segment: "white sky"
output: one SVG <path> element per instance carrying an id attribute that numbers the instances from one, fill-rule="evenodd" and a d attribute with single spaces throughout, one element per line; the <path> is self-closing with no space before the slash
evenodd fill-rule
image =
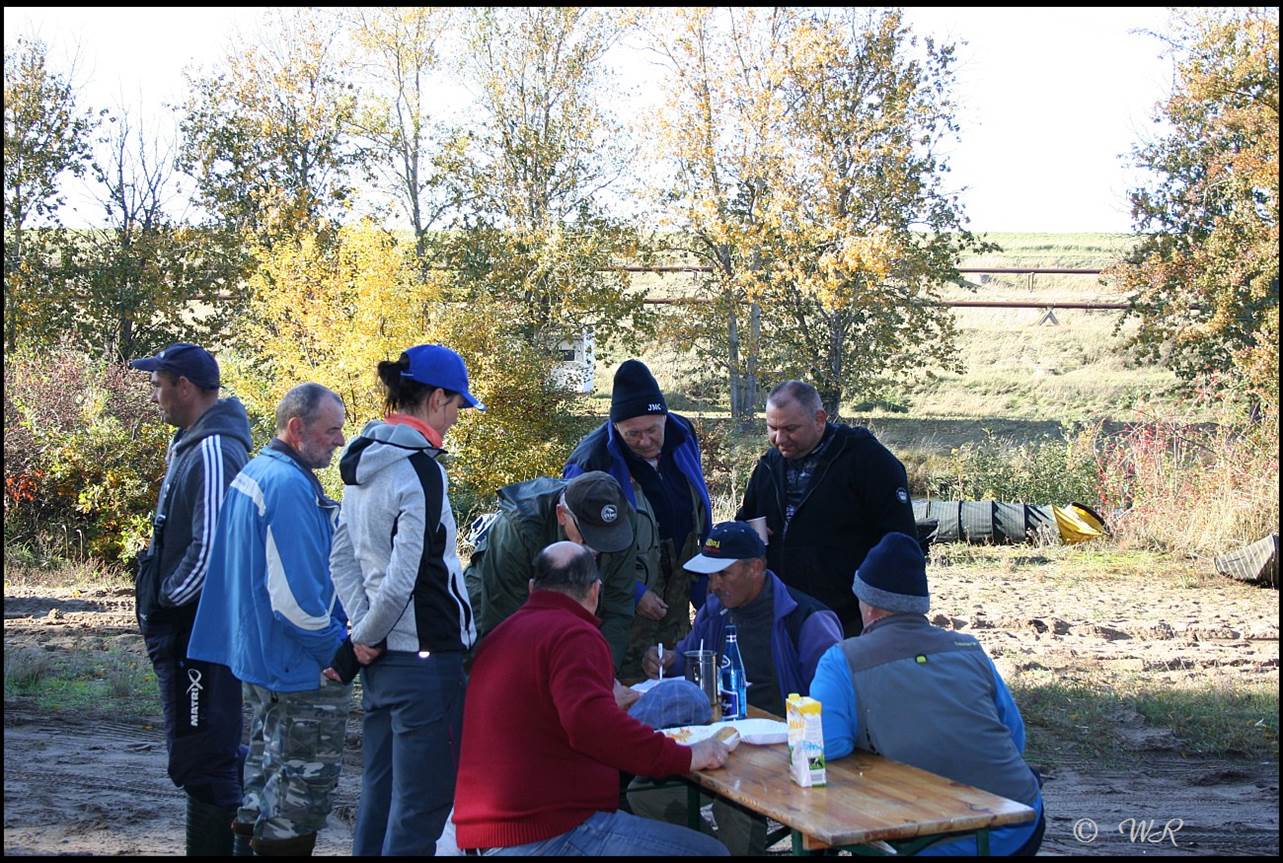
<path id="1" fill-rule="evenodd" d="M 962 199 L 974 231 L 1129 231 L 1130 223 L 1126 193 L 1140 177 L 1126 166 L 1129 149 L 1151 129 L 1152 106 L 1170 91 L 1171 61 L 1161 57 L 1162 43 L 1139 30 L 1166 31 L 1169 13 L 1153 8 L 1076 9 L 914 8 L 905 13 L 916 34 L 959 43 L 956 71 L 962 140 L 950 152 L 952 188 L 968 188 Z M 83 106 L 141 109 L 144 116 L 162 117 L 162 105 L 180 102 L 184 94 L 183 68 L 196 65 L 209 69 L 219 62 L 233 31 L 253 33 L 263 8 L 4 8 L 6 44 L 19 34 L 34 34 L 47 42 L 54 67 L 62 72 L 76 59 L 75 77 Z M 67 225 L 91 224 L 99 218 L 91 190 L 80 180 L 67 187 Z"/>

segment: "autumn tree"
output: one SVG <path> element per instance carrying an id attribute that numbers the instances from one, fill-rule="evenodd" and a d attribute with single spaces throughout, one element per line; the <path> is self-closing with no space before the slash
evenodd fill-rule
<path id="1" fill-rule="evenodd" d="M 748 416 L 756 402 L 736 379 L 755 384 L 758 370 L 741 360 L 736 341 L 748 313 L 750 358 L 758 357 L 762 376 L 804 378 L 816 384 L 830 413 L 837 416 L 841 400 L 926 364 L 952 365 L 953 317 L 938 302 L 942 286 L 957 280 L 956 261 L 965 249 L 986 249 L 967 230 L 958 197 L 945 189 L 941 144 L 957 134 L 952 96 L 952 47 L 917 42 L 897 13 L 846 9 L 827 12 L 682 12 L 674 35 L 659 41 L 680 86 L 667 152 L 678 167 L 677 197 L 700 256 L 713 266 L 712 295 L 728 323 L 722 343 L 737 413 Z"/>
<path id="2" fill-rule="evenodd" d="M 703 308 L 684 307 L 678 317 L 695 350 L 727 377 L 732 415 L 743 422 L 751 418 L 759 400 L 757 369 L 760 346 L 760 309 L 753 289 L 764 262 L 761 241 L 765 194 L 783 150 L 785 109 L 783 83 L 784 40 L 796 17 L 791 10 L 679 8 L 653 13 L 646 24 L 649 46 L 668 70 L 668 103 L 657 119 L 660 160 L 671 168 L 667 197 L 676 212 L 677 233 L 669 244 L 712 271 L 699 279 L 700 294 L 712 304 Z"/>
<path id="3" fill-rule="evenodd" d="M 458 139 L 440 122 L 439 81 L 443 42 L 458 13 L 448 7 L 359 7 L 349 12 L 352 37 L 359 51 L 358 62 L 366 72 L 367 84 L 352 122 L 355 134 L 367 144 L 370 167 L 407 217 L 416 240 L 416 255 L 422 263 L 428 264 L 430 232 L 453 203 L 445 191 L 446 177 L 458 169 Z"/>
<path id="4" fill-rule="evenodd" d="M 367 222 L 340 228 L 330 243 L 305 230 L 257 252 L 262 263 L 252 278 L 254 299 L 245 335 L 250 351 L 227 357 L 227 381 L 255 414 L 268 416 L 287 390 L 304 379 L 322 383 L 342 395 L 354 427 L 381 415 L 381 390 L 375 370 L 379 360 L 394 359 L 408 346 L 426 342 L 446 344 L 463 355 L 470 373 L 470 390 L 487 405 L 487 412 L 465 411 L 447 442 L 459 469 L 450 476 L 465 492 L 455 500 L 465 511 L 506 483 L 559 471 L 571 440 L 568 394 L 551 385 L 539 355 L 511 325 L 511 307 L 486 296 L 468 304 L 444 302 L 446 275 L 438 269 L 424 278 L 413 248 Z M 337 479 L 331 470 L 325 479 L 337 494 Z"/>
<path id="5" fill-rule="evenodd" d="M 1137 164 L 1151 173 L 1151 181 L 1131 193 L 1134 227 L 1142 239 L 1128 259 L 1112 271 L 1119 284 L 1130 291 L 1129 316 L 1140 323 L 1133 342 L 1147 358 L 1161 360 L 1186 382 L 1210 385 L 1219 390 L 1249 391 L 1257 401 L 1278 408 L 1279 202 L 1279 22 L 1278 9 L 1192 10 L 1182 14 L 1168 42 L 1177 63 L 1173 94 L 1154 113 L 1161 133 L 1132 151 Z"/>
<path id="6" fill-rule="evenodd" d="M 311 8 L 270 11 L 263 34 L 257 43 L 234 45 L 222 70 L 207 75 L 189 74 L 189 92 L 181 125 L 180 167 L 196 178 L 196 201 L 222 226 L 246 233 L 265 247 L 304 223 L 317 227 L 338 222 L 353 193 L 353 171 L 362 157 L 347 131 L 356 110 L 355 89 L 346 77 L 338 38 L 339 20 Z"/>
<path id="7" fill-rule="evenodd" d="M 57 212 L 63 203 L 59 182 L 67 175 L 82 176 L 88 165 L 93 118 L 77 106 L 71 77 L 51 70 L 44 42 L 22 37 L 4 50 L 4 342 L 6 350 L 13 350 L 20 334 L 52 338 L 67 324 L 56 313 L 66 305 L 61 302 L 59 269 L 66 252 L 67 233 L 63 229 Z"/>
<path id="8" fill-rule="evenodd" d="M 483 296 L 511 307 L 510 325 L 551 364 L 559 345 L 591 329 L 602 344 L 623 333 L 626 325 L 645 324 L 641 297 L 628 294 L 626 276 L 617 267 L 639 255 L 638 233 L 606 212 L 599 198 L 625 171 L 627 153 L 621 150 L 622 130 L 603 108 L 604 86 L 609 82 L 604 57 L 624 28 L 617 11 L 583 7 L 484 8 L 474 12 L 468 35 L 469 76 L 479 91 L 478 121 L 473 126 L 466 156 L 454 187 L 461 214 L 445 245 L 443 260 L 456 273 L 452 297 L 469 300 Z"/>
<path id="9" fill-rule="evenodd" d="M 245 293 L 240 276 L 246 266 L 238 239 L 214 228 L 196 228 L 178 223 L 169 210 L 177 196 L 173 145 L 152 134 L 125 110 L 107 116 L 92 169 L 106 227 L 77 232 L 76 262 L 64 302 L 75 311 L 68 330 L 79 344 L 93 354 L 123 362 L 178 340 L 220 345 L 234 318 L 244 307 Z"/>
<path id="10" fill-rule="evenodd" d="M 952 92 L 953 47 L 914 38 L 897 11 L 875 12 L 849 9 L 805 16 L 789 36 L 782 76 L 788 111 L 784 128 L 788 151 L 773 182 L 763 190 L 768 264 L 757 283 L 763 310 L 764 359 L 781 376 L 806 378 L 816 385 L 830 414 L 838 415 L 841 400 L 925 365 L 954 366 L 954 323 L 950 311 L 939 303 L 944 285 L 959 281 L 956 265 L 962 252 L 991 249 L 968 232 L 959 198 L 946 189 L 942 144 L 957 135 Z"/>

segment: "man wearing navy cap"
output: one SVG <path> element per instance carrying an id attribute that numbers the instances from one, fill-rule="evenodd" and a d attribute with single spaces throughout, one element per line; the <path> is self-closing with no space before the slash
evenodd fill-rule
<path id="1" fill-rule="evenodd" d="M 177 342 L 151 357 L 133 360 L 130 367 L 149 372 L 154 396 L 166 422 L 178 428 L 168 449 L 166 470 L 153 520 L 153 534 L 148 547 L 139 558 L 136 585 L 136 614 L 159 685 L 169 754 L 168 776 L 187 793 L 187 855 L 231 855 L 233 840 L 231 822 L 241 801 L 241 685 L 226 666 L 187 658 L 187 647 L 210 559 L 219 513 L 228 486 L 247 461 L 251 440 L 247 414 L 237 398 L 219 399 L 219 365 L 204 348 Z"/>
<path id="2" fill-rule="evenodd" d="M 989 851 L 995 855 L 1033 856 L 1039 848 L 1045 825 L 1039 777 L 1024 762 L 1025 731 L 1021 715 L 998 671 L 975 637 L 931 625 L 925 616 L 930 604 L 924 555 L 915 537 L 892 531 L 869 552 L 855 574 L 853 588 L 863 619 L 863 632 L 828 650 L 820 661 L 809 693 L 823 704 L 822 719 L 825 757 L 833 761 L 860 748 L 1030 806 L 1039 814 L 1035 821 L 991 830 Z M 977 854 L 976 838 L 968 837 L 930 845 L 919 854 Z"/>
<path id="3" fill-rule="evenodd" d="M 662 658 L 666 677 L 684 675 L 684 652 L 704 648 L 723 651 L 726 624 L 734 623 L 749 685 L 748 703 L 777 716 L 784 716 L 787 694 L 808 692 L 820 656 L 842 640 L 842 627 L 836 615 L 816 599 L 785 584 L 767 568 L 766 547 L 756 531 L 745 522 L 730 521 L 714 525 L 699 555 L 686 562 L 687 569 L 708 575 L 708 598 L 696 618 L 690 634 Z M 727 803 L 715 801 L 714 815 L 719 826 L 717 835 L 735 856 L 765 854 L 766 822 Z M 683 793 L 675 796 L 649 790 L 629 793 L 629 802 L 636 812 L 679 822 L 684 816 Z M 651 646 L 642 661 L 648 677 L 658 677 L 660 663 L 657 648 Z"/>

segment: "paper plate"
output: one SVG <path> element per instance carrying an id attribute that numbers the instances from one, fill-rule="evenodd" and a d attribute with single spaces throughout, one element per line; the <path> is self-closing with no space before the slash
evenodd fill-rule
<path id="1" fill-rule="evenodd" d="M 664 730 L 663 733 L 678 742 L 690 745 L 708 738 L 720 729 L 728 726 L 737 728 L 744 743 L 755 745 L 769 745 L 787 742 L 787 725 L 783 722 L 759 718 L 716 723 L 700 726 L 683 726 Z"/>

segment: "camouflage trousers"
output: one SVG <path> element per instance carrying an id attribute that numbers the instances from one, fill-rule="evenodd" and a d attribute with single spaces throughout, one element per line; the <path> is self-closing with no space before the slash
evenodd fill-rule
<path id="1" fill-rule="evenodd" d="M 252 684 L 243 684 L 243 700 L 252 711 L 250 750 L 244 766 L 244 795 L 236 820 L 242 824 L 254 824 L 254 838 L 270 841 L 288 839 L 317 832 L 324 824 L 332 807 L 332 797 L 338 781 L 347 720 L 351 706 L 352 686 L 324 680 L 319 689 L 299 692 L 277 692 Z"/>
<path id="2" fill-rule="evenodd" d="M 631 626 L 628 645 L 619 672 L 620 680 L 639 680 L 645 678 L 641 662 L 647 648 L 662 642 L 668 651 L 691 631 L 691 592 L 692 574 L 677 564 L 670 540 L 661 544 L 661 551 L 659 584 L 651 587 L 669 607 L 665 617 L 657 622 L 636 613 Z"/>

